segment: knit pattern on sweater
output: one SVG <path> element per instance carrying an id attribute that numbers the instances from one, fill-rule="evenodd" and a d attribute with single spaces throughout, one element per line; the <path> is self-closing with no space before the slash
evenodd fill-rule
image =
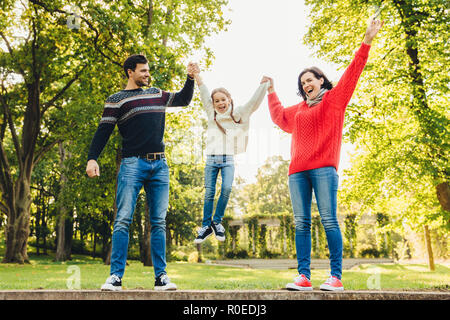
<path id="1" fill-rule="evenodd" d="M 324 167 L 331 166 L 338 170 L 345 110 L 355 89 L 361 73 L 367 61 L 370 46 L 363 43 L 355 55 L 353 60 L 346 70 L 336 86 L 325 94 L 321 102 L 309 108 L 305 101 L 284 109 L 275 92 L 268 95 L 269 108 L 272 120 L 283 130 L 292 134 L 291 147 L 291 162 L 289 168 L 289 175 L 298 172 Z"/>
<path id="2" fill-rule="evenodd" d="M 191 101 L 193 95 L 194 85 L 194 81 L 188 77 L 181 91 L 174 93 L 166 92 L 157 88 L 149 88 L 145 90 L 141 88 L 130 90 L 123 90 L 110 96 L 106 101 L 104 109 L 99 125 L 91 143 L 88 155 L 88 160 L 98 160 L 97 159 L 105 146 L 116 124 L 117 124 L 122 140 L 122 157 L 129 157 L 143 155 L 149 153 L 164 152 L 165 146 L 163 141 L 165 126 L 165 112 L 167 107 L 187 106 Z"/>

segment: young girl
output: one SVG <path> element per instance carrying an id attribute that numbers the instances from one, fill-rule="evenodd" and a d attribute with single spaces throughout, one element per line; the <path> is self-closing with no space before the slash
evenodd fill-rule
<path id="1" fill-rule="evenodd" d="M 309 68 L 300 73 L 298 80 L 299 92 L 305 101 L 287 108 L 283 107 L 275 93 L 272 80 L 269 88 L 268 102 L 272 120 L 283 130 L 292 134 L 291 153 L 291 162 L 289 168 L 289 187 L 295 222 L 295 238 L 299 277 L 295 278 L 294 283 L 287 284 L 287 289 L 304 291 L 312 290 L 310 278 L 311 240 L 311 211 L 312 191 L 314 190 L 322 223 L 324 227 L 330 253 L 330 260 L 331 276 L 320 286 L 321 290 L 335 291 L 344 289 L 341 281 L 342 269 L 342 238 L 337 218 L 337 201 L 338 179 L 337 171 L 339 159 L 344 118 L 346 107 L 350 100 L 360 75 L 367 61 L 371 42 L 382 26 L 382 22 L 372 19 L 366 31 L 364 40 L 351 63 L 346 70 L 335 88 L 318 68 Z"/>
<path id="2" fill-rule="evenodd" d="M 249 120 L 251 115 L 260 106 L 269 85 L 269 80 L 264 78 L 249 102 L 242 106 L 235 107 L 231 96 L 227 90 L 223 88 L 215 89 L 210 93 L 200 77 L 198 66 L 194 76 L 200 91 L 202 104 L 206 112 L 208 121 L 206 151 L 207 157 L 205 172 L 205 193 L 202 226 L 194 243 L 201 243 L 213 233 L 219 241 L 225 241 L 225 229 L 221 223 L 230 195 L 234 178 L 234 155 L 245 152 L 248 141 Z M 222 180 L 221 192 L 213 215 L 214 200 L 216 189 L 216 184 L 219 171 L 221 172 Z"/>

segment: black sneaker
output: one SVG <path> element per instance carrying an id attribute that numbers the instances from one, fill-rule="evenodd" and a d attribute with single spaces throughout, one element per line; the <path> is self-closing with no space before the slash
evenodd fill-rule
<path id="1" fill-rule="evenodd" d="M 172 290 L 176 290 L 178 288 L 177 287 L 174 283 L 170 282 L 170 280 L 167 274 L 162 274 L 155 279 L 155 284 L 154 289 L 158 291 Z"/>
<path id="2" fill-rule="evenodd" d="M 122 290 L 122 283 L 120 278 L 116 275 L 111 275 L 111 276 L 107 278 L 106 282 L 102 285 L 101 290 L 104 291 L 118 291 Z"/>
<path id="3" fill-rule="evenodd" d="M 218 241 L 224 241 L 225 239 L 225 229 L 222 225 L 221 223 L 217 223 L 213 222 L 212 224 L 212 228 L 216 237 Z"/>
<path id="4" fill-rule="evenodd" d="M 198 232 L 198 235 L 194 242 L 196 244 L 202 243 L 204 241 L 213 233 L 211 226 L 204 226 L 206 227 L 202 227 Z"/>

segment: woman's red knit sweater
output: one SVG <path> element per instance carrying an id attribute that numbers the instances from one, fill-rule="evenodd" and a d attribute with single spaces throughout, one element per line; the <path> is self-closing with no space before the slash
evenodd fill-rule
<path id="1" fill-rule="evenodd" d="M 332 89 L 325 93 L 321 102 L 311 107 L 304 101 L 296 105 L 286 108 L 282 106 L 275 92 L 268 95 L 269 108 L 272 120 L 283 130 L 292 134 L 291 149 L 291 162 L 289 168 L 289 175 L 299 172 L 323 167 L 332 166 L 338 169 L 342 137 L 345 110 L 352 96 L 361 73 L 367 61 L 370 45 L 362 43 L 353 60 L 344 73 L 336 86 Z"/>

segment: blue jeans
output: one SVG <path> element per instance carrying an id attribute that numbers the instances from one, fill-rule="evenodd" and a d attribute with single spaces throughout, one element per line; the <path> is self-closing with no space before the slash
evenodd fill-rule
<path id="1" fill-rule="evenodd" d="M 234 164 L 234 159 L 232 155 L 208 155 L 205 168 L 205 190 L 204 205 L 202 227 L 211 225 L 212 221 L 216 223 L 220 223 L 224 215 L 225 211 L 230 195 L 234 178 L 234 173 L 235 169 Z M 217 203 L 213 221 L 212 218 L 216 188 L 216 184 L 219 171 L 221 172 L 222 180 L 221 192 Z"/>
<path id="2" fill-rule="evenodd" d="M 118 177 L 118 184 L 116 197 L 117 213 L 114 224 L 112 239 L 112 247 L 110 273 L 122 277 L 124 273 L 127 256 L 129 237 L 129 228 L 132 221 L 138 195 L 142 187 L 145 189 L 149 212 L 151 227 L 151 255 L 154 267 L 155 276 L 165 273 L 166 263 L 166 213 L 168 208 L 169 188 L 169 168 L 165 159 L 150 161 L 135 157 L 129 157 L 122 160 Z"/>
<path id="3" fill-rule="evenodd" d="M 289 185 L 291 200 L 293 208 L 295 225 L 295 239 L 299 274 L 303 274 L 310 279 L 311 241 L 311 212 L 312 190 L 314 190 L 321 219 L 326 235 L 330 256 L 330 263 L 331 275 L 341 279 L 342 273 L 342 237 L 337 218 L 337 202 L 338 176 L 335 167 L 325 167 L 296 173 L 289 176 Z"/>

